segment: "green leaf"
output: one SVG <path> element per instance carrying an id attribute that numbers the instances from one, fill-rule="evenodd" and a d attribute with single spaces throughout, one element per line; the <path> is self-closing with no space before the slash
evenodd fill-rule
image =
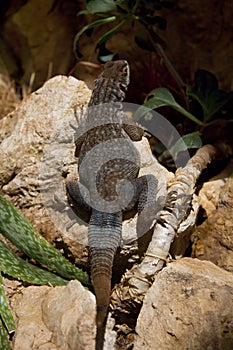
<path id="1" fill-rule="evenodd" d="M 214 74 L 208 71 L 203 69 L 200 69 L 196 71 L 194 81 L 195 79 L 195 89 L 197 92 L 201 92 L 203 94 L 213 91 L 218 89 L 218 81 Z"/>
<path id="2" fill-rule="evenodd" d="M 113 11 L 117 11 L 117 5 L 120 5 L 126 2 L 125 0 L 92 0 L 87 2 L 86 7 L 88 14 L 93 14 L 109 12 Z"/>
<path id="3" fill-rule="evenodd" d="M 98 55 L 98 57 L 99 61 L 103 64 L 105 63 L 113 60 L 115 56 L 116 55 L 112 53 L 110 54 L 102 55 Z"/>
<path id="4" fill-rule="evenodd" d="M 204 123 L 196 118 L 196 117 L 186 110 L 176 102 L 173 96 L 168 89 L 164 88 L 158 88 L 150 92 L 149 97 L 145 103 L 137 110 L 135 116 L 138 121 L 142 116 L 144 114 L 148 111 L 148 107 L 150 109 L 154 109 L 165 106 L 170 107 L 176 110 L 194 122 L 199 125 L 204 125 Z"/>
<path id="5" fill-rule="evenodd" d="M 194 99 L 201 105 L 203 112 L 203 118 L 206 123 L 209 120 L 225 106 L 232 98 L 232 93 L 228 92 L 218 89 L 218 83 L 217 79 L 215 75 L 205 70 L 198 70 L 195 75 L 195 85 L 194 89 L 188 88 L 186 94 Z"/>
<path id="6" fill-rule="evenodd" d="M 76 35 L 74 39 L 74 52 L 77 58 L 79 58 L 82 56 L 78 49 L 77 50 L 77 45 L 80 38 L 82 34 L 86 31 L 104 24 L 112 22 L 116 20 L 117 18 L 116 16 L 112 16 L 110 17 L 109 17 L 97 20 L 83 27 Z"/>
<path id="7" fill-rule="evenodd" d="M 105 63 L 109 61 L 114 61 L 112 60 L 117 59 L 117 55 L 112 52 L 105 47 L 105 44 L 102 44 L 99 48 L 98 57 L 98 59 L 101 63 Z"/>
<path id="8" fill-rule="evenodd" d="M 8 333 L 5 327 L 1 318 L 0 316 L 0 349 L 3 350 L 11 350 L 11 348 L 8 338 Z"/>
<path id="9" fill-rule="evenodd" d="M 14 319 L 10 309 L 8 301 L 4 291 L 3 282 L 1 274 L 1 270 L 0 273 L 0 317 L 4 323 L 5 327 L 6 326 L 8 333 L 10 333 L 14 332 L 16 327 L 15 326 Z"/>
<path id="10" fill-rule="evenodd" d="M 33 226 L 23 215 L 20 211 L 4 198 L 0 197 L 0 232 L 17 247 L 29 257 L 34 259 L 41 264 L 46 266 L 53 271 L 57 272 L 61 276 L 67 279 L 77 279 L 86 286 L 90 286 L 88 274 L 77 268 L 73 265 L 71 263 L 40 235 L 36 232 Z"/>
<path id="11" fill-rule="evenodd" d="M 98 47 L 100 46 L 112 37 L 115 33 L 119 31 L 119 29 L 128 21 L 126 20 L 122 20 L 120 23 L 106 33 L 101 37 L 99 38 L 97 46 Z"/>
<path id="12" fill-rule="evenodd" d="M 84 15 L 88 15 L 89 13 L 90 12 L 86 9 L 84 10 L 82 10 L 77 13 L 77 16 Z"/>
<path id="13" fill-rule="evenodd" d="M 210 92 L 209 93 L 208 95 L 204 96 L 199 93 L 196 93 L 192 91 L 191 91 L 187 94 L 192 97 L 201 105 L 203 112 L 204 117 L 203 117 L 205 122 L 209 121 L 212 117 L 222 109 L 232 98 L 232 94 L 231 92 L 227 92 L 218 89 L 218 90 Z"/>
<path id="14" fill-rule="evenodd" d="M 23 260 L 23 259 L 18 256 L 12 251 L 0 240 L 0 265 L 3 272 L 8 275 L 26 282 L 39 285 L 51 284 L 55 286 L 60 285 L 65 285 L 69 282 L 51 272 L 44 270 Z"/>
<path id="15" fill-rule="evenodd" d="M 200 136 L 200 132 L 194 132 L 185 135 L 176 142 L 174 146 L 173 146 L 169 149 L 169 153 L 172 154 L 173 158 L 176 159 L 178 154 L 183 151 L 186 151 L 187 149 L 196 148 L 200 148 L 202 145 L 202 141 Z"/>

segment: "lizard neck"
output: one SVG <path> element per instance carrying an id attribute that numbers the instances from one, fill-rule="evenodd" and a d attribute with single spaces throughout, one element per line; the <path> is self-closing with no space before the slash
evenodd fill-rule
<path id="1" fill-rule="evenodd" d="M 88 104 L 89 108 L 91 106 L 107 103 L 122 102 L 124 99 L 127 86 L 121 86 L 119 82 L 115 79 L 111 77 L 112 78 L 106 78 L 101 76 L 95 81 L 95 85 L 94 88 L 92 92 L 91 98 Z"/>
<path id="2" fill-rule="evenodd" d="M 88 106 L 92 106 L 112 102 L 120 102 L 124 100 L 126 91 L 129 83 L 130 72 L 128 63 L 124 60 L 120 60 L 113 62 L 107 62 L 104 66 L 104 70 L 99 77 L 95 80 L 95 84 L 90 101 L 89 102 Z"/>

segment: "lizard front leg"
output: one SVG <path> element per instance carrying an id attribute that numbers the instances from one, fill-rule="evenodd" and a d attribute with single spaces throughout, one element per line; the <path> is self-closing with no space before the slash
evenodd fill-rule
<path id="1" fill-rule="evenodd" d="M 139 141 L 141 140 L 144 133 L 144 129 L 139 125 L 133 122 L 134 121 L 128 121 L 130 120 L 126 117 L 124 117 L 122 126 L 124 130 L 128 135 L 131 139 L 133 141 Z"/>

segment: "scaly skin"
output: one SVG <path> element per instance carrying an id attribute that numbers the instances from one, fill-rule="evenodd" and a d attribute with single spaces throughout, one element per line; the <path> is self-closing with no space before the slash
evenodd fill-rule
<path id="1" fill-rule="evenodd" d="M 140 156 L 132 141 L 137 141 L 141 139 L 144 131 L 141 127 L 128 120 L 122 111 L 120 102 L 124 99 L 129 80 L 129 67 L 125 60 L 106 63 L 102 74 L 97 78 L 83 123 L 77 129 L 75 143 L 76 147 L 75 154 L 78 159 L 79 182 L 71 181 L 67 183 L 67 195 L 72 208 L 79 217 L 89 223 L 88 235 L 92 282 L 96 296 L 97 308 L 96 325 L 97 323 L 96 350 L 103 350 L 104 335 L 111 290 L 112 265 L 115 253 L 120 244 L 122 231 L 122 212 L 133 208 L 137 204 L 138 213 L 142 213 L 145 209 L 145 216 L 141 215 L 141 229 L 144 230 L 144 225 L 150 227 L 156 213 L 151 208 L 155 207 L 155 201 L 157 186 L 157 180 L 151 175 L 144 176 L 137 178 L 140 167 Z M 123 183 L 124 179 L 128 181 Z"/>

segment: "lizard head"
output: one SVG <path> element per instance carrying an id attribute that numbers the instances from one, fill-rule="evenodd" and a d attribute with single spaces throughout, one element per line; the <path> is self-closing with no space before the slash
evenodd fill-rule
<path id="1" fill-rule="evenodd" d="M 129 82 L 130 72 L 128 62 L 125 60 L 119 60 L 117 61 L 107 62 L 104 66 L 104 70 L 102 74 L 102 75 L 105 79 L 109 79 L 110 78 L 113 84 L 115 83 L 119 89 L 123 90 L 123 92 L 126 92 Z"/>
<path id="2" fill-rule="evenodd" d="M 107 62 L 104 66 L 104 70 L 95 81 L 95 84 L 90 101 L 89 102 L 89 106 L 97 105 L 105 103 L 116 102 L 120 102 L 124 100 L 127 87 L 129 83 L 129 77 L 130 73 L 129 66 L 126 60 L 117 60 L 119 61 Z"/>

